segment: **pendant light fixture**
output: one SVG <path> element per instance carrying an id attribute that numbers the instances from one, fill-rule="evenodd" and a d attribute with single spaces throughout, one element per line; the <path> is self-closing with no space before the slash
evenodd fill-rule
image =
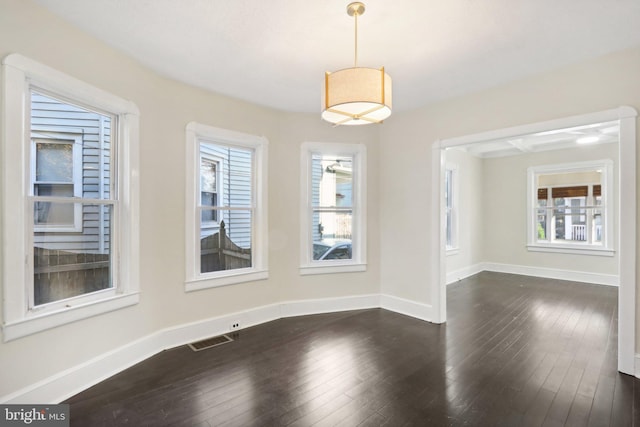
<path id="1" fill-rule="evenodd" d="M 355 44 L 354 67 L 332 72 L 325 72 L 325 86 L 322 118 L 335 125 L 357 125 L 373 123 L 379 123 L 391 115 L 392 103 L 392 86 L 391 77 L 385 73 L 384 68 L 378 69 L 358 67 L 358 17 L 364 13 L 366 7 L 360 2 L 352 2 L 347 7 L 347 14 L 355 18 Z"/>

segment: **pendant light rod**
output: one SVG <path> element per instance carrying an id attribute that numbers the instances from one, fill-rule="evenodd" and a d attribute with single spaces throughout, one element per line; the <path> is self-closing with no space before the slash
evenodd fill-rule
<path id="1" fill-rule="evenodd" d="M 355 40 L 354 47 L 355 45 L 354 52 L 354 68 L 358 68 L 358 16 L 363 14 L 365 10 L 364 4 L 360 2 L 352 2 L 347 7 L 347 12 L 349 16 L 354 16 L 355 20 Z"/>
<path id="2" fill-rule="evenodd" d="M 354 67 L 357 68 L 358 58 L 358 14 L 355 14 L 355 33 L 354 54 Z"/>

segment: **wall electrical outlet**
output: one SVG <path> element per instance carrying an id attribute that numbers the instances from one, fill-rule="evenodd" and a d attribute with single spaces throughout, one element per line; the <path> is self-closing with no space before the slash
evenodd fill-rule
<path id="1" fill-rule="evenodd" d="M 240 323 L 238 320 L 237 322 L 233 322 L 230 327 L 230 330 L 236 330 L 240 329 Z"/>

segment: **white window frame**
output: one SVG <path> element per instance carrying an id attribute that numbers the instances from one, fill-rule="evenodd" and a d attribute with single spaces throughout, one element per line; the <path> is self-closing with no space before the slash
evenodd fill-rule
<path id="1" fill-rule="evenodd" d="M 605 256 L 615 256 L 614 241 L 614 203 L 613 194 L 614 188 L 613 161 L 609 159 L 551 165 L 535 166 L 527 169 L 527 250 L 534 252 L 547 252 Z M 603 238 L 601 243 L 575 242 L 574 243 L 565 241 L 559 242 L 552 241 L 546 242 L 540 242 L 537 238 L 537 175 L 594 171 L 601 170 L 602 183 L 600 183 L 602 190 L 603 220 Z"/>
<path id="2" fill-rule="evenodd" d="M 31 139 L 31 182 L 30 195 L 34 195 L 34 186 L 41 183 L 36 181 L 36 171 L 37 143 L 58 144 L 72 144 L 72 173 L 73 197 L 82 198 L 82 148 L 83 150 L 82 136 L 78 134 L 52 133 L 41 132 L 32 132 Z M 34 231 L 39 232 L 82 232 L 82 205 L 78 203 L 74 205 L 73 222 L 72 226 L 49 225 L 43 226 L 34 225 Z"/>
<path id="3" fill-rule="evenodd" d="M 367 271 L 366 242 L 367 227 L 366 220 L 367 195 L 366 179 L 367 173 L 366 146 L 361 144 L 305 142 L 301 146 L 301 190 L 300 231 L 301 238 L 300 255 L 300 274 L 305 275 Z M 353 158 L 353 179 L 352 242 L 352 258 L 347 260 L 313 260 L 312 216 L 313 212 L 312 195 L 312 156 L 317 154 L 340 157 L 349 156 Z"/>
<path id="4" fill-rule="evenodd" d="M 18 54 L 11 54 L 2 60 L 2 88 L 4 107 L 1 113 L 2 173 L 2 228 L 3 340 L 8 341 L 44 330 L 135 304 L 139 302 L 139 210 L 138 206 L 139 192 L 138 176 L 139 172 L 138 143 L 139 111 L 135 104 Z M 30 92 L 32 87 L 45 90 L 56 95 L 115 115 L 119 126 L 115 129 L 117 157 L 117 200 L 113 203 L 112 260 L 113 288 L 68 299 L 32 309 L 29 303 L 33 280 L 33 233 L 32 202 L 30 198 L 31 167 Z"/>
<path id="5" fill-rule="evenodd" d="M 458 165 L 453 163 L 447 163 L 445 169 L 445 174 L 450 173 L 451 180 L 451 184 L 450 188 L 452 196 L 451 198 L 451 206 L 445 206 L 445 222 L 447 216 L 451 214 L 451 222 L 452 226 L 451 233 L 451 242 L 446 242 L 446 256 L 454 255 L 459 253 L 459 218 L 459 174 Z M 445 242 L 446 240 L 446 231 L 445 233 Z M 446 184 L 446 178 L 445 180 L 445 186 Z"/>
<path id="6" fill-rule="evenodd" d="M 190 122 L 186 128 L 186 218 L 185 223 L 186 245 L 186 270 L 185 288 L 187 292 L 260 280 L 268 279 L 268 244 L 267 163 L 268 140 L 264 137 L 257 136 L 214 127 L 194 122 Z M 248 268 L 201 273 L 200 262 L 200 223 L 201 219 L 200 200 L 200 142 L 208 142 L 212 144 L 233 146 L 253 150 L 252 176 L 252 223 L 251 230 L 252 266 Z"/>

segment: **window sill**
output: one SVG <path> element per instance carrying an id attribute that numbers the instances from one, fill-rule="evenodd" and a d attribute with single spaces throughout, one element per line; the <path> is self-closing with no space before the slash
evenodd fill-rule
<path id="1" fill-rule="evenodd" d="M 594 256 L 602 256 L 613 257 L 616 252 L 612 249 L 582 245 L 570 245 L 540 244 L 528 244 L 527 247 L 528 251 L 535 252 L 560 253 Z"/>
<path id="2" fill-rule="evenodd" d="M 233 275 L 200 277 L 186 281 L 185 286 L 185 291 L 189 292 L 225 286 L 255 281 L 268 279 L 268 270 L 259 271 L 251 270 L 250 272 L 240 273 L 233 273 Z"/>
<path id="3" fill-rule="evenodd" d="M 458 247 L 447 247 L 446 250 L 446 256 L 450 256 L 459 254 L 460 250 Z"/>
<path id="4" fill-rule="evenodd" d="M 359 263 L 339 264 L 335 264 L 333 263 L 325 265 L 322 265 L 318 264 L 305 265 L 300 267 L 300 275 L 305 275 L 328 274 L 339 273 L 362 272 L 366 271 L 366 264 Z"/>
<path id="5" fill-rule="evenodd" d="M 122 295 L 118 295 L 84 304 L 71 307 L 67 307 L 58 311 L 43 313 L 29 316 L 14 322 L 9 322 L 3 325 L 3 341 L 6 342 L 52 328 L 126 307 L 139 303 L 139 293 L 135 292 Z"/>

